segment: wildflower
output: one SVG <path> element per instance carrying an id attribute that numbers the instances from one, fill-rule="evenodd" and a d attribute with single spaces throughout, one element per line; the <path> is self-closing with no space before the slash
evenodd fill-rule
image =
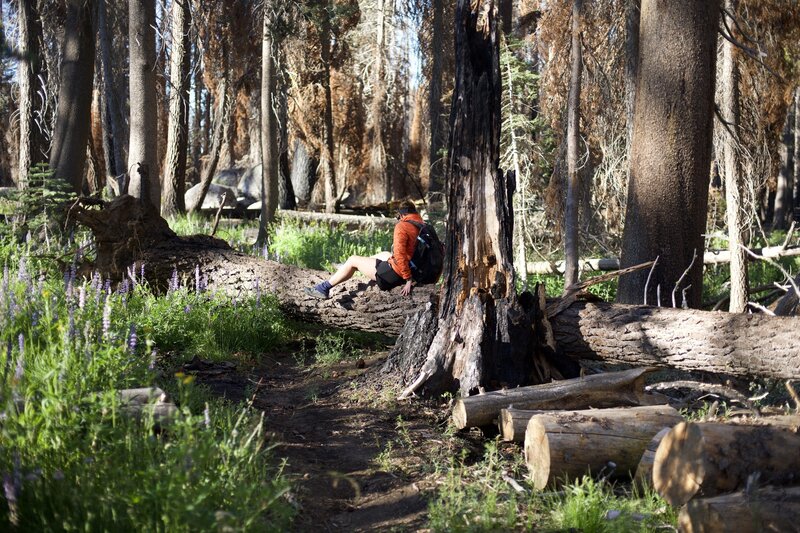
<path id="1" fill-rule="evenodd" d="M 24 338 L 23 334 L 19 334 L 18 341 L 19 339 L 19 356 L 17 360 L 17 364 L 15 369 L 15 373 L 14 377 L 15 381 L 19 382 L 22 378 L 24 374 Z"/>
<path id="2" fill-rule="evenodd" d="M 31 314 L 31 324 L 34 328 L 38 326 L 39 322 L 40 314 L 38 310 L 34 310 Z"/>
<path id="3" fill-rule="evenodd" d="M 6 362 L 3 374 L 3 381 L 4 381 L 11 367 L 13 345 L 11 340 L 9 340 L 7 345 L 7 349 Z"/>
<path id="4" fill-rule="evenodd" d="M 203 416 L 204 414 L 204 424 L 206 428 L 209 428 L 211 423 L 209 405 L 206 401 Z"/>
<path id="5" fill-rule="evenodd" d="M 74 308 L 69 305 L 68 310 L 69 323 L 68 330 L 68 339 L 73 339 L 76 334 L 75 320 L 74 313 Z"/>
<path id="6" fill-rule="evenodd" d="M 156 367 L 157 359 L 157 351 L 158 350 L 154 349 L 151 352 L 151 356 L 149 365 L 148 366 L 148 370 L 150 371 L 154 371 Z"/>
<path id="7" fill-rule="evenodd" d="M 107 279 L 104 284 L 104 292 L 108 295 L 112 294 L 111 293 L 111 280 L 109 279 Z"/>
<path id="8" fill-rule="evenodd" d="M 195 271 L 195 282 L 196 292 L 199 294 L 201 292 L 200 283 L 201 282 L 200 277 L 200 272 L 199 265 L 197 265 Z"/>
<path id="9" fill-rule="evenodd" d="M 144 282 L 145 278 L 145 274 L 144 276 L 145 270 L 145 264 L 143 263 L 141 263 L 140 268 L 140 283 Z"/>
<path id="10" fill-rule="evenodd" d="M 78 303 L 78 305 L 79 309 L 83 310 L 85 305 L 86 293 L 85 283 L 80 286 L 79 292 Z"/>
<path id="11" fill-rule="evenodd" d="M 178 275 L 177 269 L 174 269 L 169 284 L 168 293 L 174 292 L 178 290 L 179 286 Z"/>
<path id="12" fill-rule="evenodd" d="M 184 308 L 184 313 L 187 314 L 191 311 L 191 306 L 187 304 Z"/>
<path id="13" fill-rule="evenodd" d="M 103 312 L 102 323 L 102 329 L 103 337 L 108 337 L 110 329 L 111 321 L 111 308 L 110 303 L 108 299 L 106 299 Z"/>
<path id="14" fill-rule="evenodd" d="M 130 327 L 129 336 L 127 345 L 129 353 L 134 353 L 137 345 L 138 339 L 135 324 L 131 324 Z"/>

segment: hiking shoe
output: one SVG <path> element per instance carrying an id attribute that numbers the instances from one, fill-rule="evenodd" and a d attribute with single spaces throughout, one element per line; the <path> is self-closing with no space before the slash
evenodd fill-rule
<path id="1" fill-rule="evenodd" d="M 308 295 L 320 299 L 329 299 L 329 292 L 321 289 L 316 286 L 314 287 L 308 287 L 304 288 L 304 292 Z"/>

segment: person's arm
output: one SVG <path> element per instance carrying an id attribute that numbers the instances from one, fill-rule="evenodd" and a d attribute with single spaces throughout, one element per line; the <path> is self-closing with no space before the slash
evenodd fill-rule
<path id="1" fill-rule="evenodd" d="M 396 225 L 394 233 L 393 255 L 392 257 L 396 273 L 409 284 L 411 282 L 412 274 L 410 266 L 410 260 L 413 255 L 414 247 L 414 241 L 406 228 L 401 227 L 401 225 L 405 226 L 414 227 L 410 224 L 401 222 Z"/>

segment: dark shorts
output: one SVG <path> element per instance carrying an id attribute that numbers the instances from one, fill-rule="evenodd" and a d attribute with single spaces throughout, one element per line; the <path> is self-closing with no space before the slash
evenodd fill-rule
<path id="1" fill-rule="evenodd" d="M 386 291 L 404 284 L 405 280 L 396 273 L 388 262 L 376 258 L 376 280 L 378 287 L 382 290 Z"/>

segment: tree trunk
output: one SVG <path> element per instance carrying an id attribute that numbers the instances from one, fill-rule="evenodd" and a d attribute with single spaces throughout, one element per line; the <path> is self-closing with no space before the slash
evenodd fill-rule
<path id="1" fill-rule="evenodd" d="M 509 442 L 523 443 L 528 424 L 531 418 L 539 415 L 564 417 L 579 414 L 592 418 L 594 414 L 602 418 L 608 417 L 631 418 L 647 420 L 664 416 L 674 416 L 678 419 L 666 425 L 673 426 L 682 420 L 675 409 L 666 405 L 649 404 L 648 401 L 666 403 L 666 397 L 660 396 L 643 394 L 644 405 L 640 406 L 616 408 L 596 408 L 587 404 L 579 410 L 566 410 L 560 409 L 540 410 L 533 410 L 510 408 L 501 410 L 498 421 L 498 426 L 502 440 Z"/>
<path id="2" fill-rule="evenodd" d="M 697 307 L 702 303 L 702 266 L 698 260 L 690 267 L 694 254 L 702 254 L 706 219 L 714 103 L 714 84 L 719 1 L 697 2 L 686 0 L 671 2 L 643 0 L 641 7 L 641 25 L 631 166 L 621 263 L 623 268 L 660 258 L 647 287 L 647 301 L 654 302 L 658 292 L 685 291 L 688 306 Z M 624 303 L 641 303 L 649 274 L 647 270 L 622 276 L 619 283 L 618 300 Z M 688 275 L 681 279 L 688 268 Z"/>
<path id="3" fill-rule="evenodd" d="M 429 192 L 438 192 L 443 190 L 444 180 L 444 163 L 439 154 L 443 144 L 443 126 L 441 101 L 442 97 L 442 79 L 443 65 L 442 56 L 444 27 L 443 0 L 431 0 L 432 21 L 431 32 L 431 69 L 429 87 L 430 150 L 429 155 L 430 166 L 429 175 Z"/>
<path id="4" fill-rule="evenodd" d="M 522 387 L 484 393 L 459 399 L 454 406 L 452 417 L 456 429 L 487 426 L 492 424 L 498 419 L 501 410 L 513 405 L 514 409 L 531 410 L 564 409 L 578 409 L 641 405 L 647 401 L 644 397 L 644 375 L 652 370 L 642 368 L 625 371 L 605 373 L 533 386 Z"/>
<path id="5" fill-rule="evenodd" d="M 295 139 L 294 150 L 291 168 L 291 181 L 294 192 L 300 206 L 304 207 L 310 202 L 313 189 L 316 178 L 316 165 L 311 155 L 305 142 L 299 139 Z"/>
<path id="6" fill-rule="evenodd" d="M 742 533 L 785 532 L 800 531 L 800 487 L 779 488 L 775 487 L 760 487 L 753 490 L 727 494 L 712 498 L 692 500 L 681 510 L 678 519 L 679 530 L 684 533 L 722 533 L 731 532 Z"/>
<path id="7" fill-rule="evenodd" d="M 155 1 L 151 0 L 129 1 L 129 37 L 130 71 L 129 75 L 130 127 L 128 159 L 129 184 L 128 191 L 133 197 L 152 204 L 158 212 L 160 208 L 160 182 L 158 173 L 157 148 L 158 131 L 155 68 L 156 55 L 155 44 Z M 141 182 L 146 175 L 147 183 Z"/>
<path id="8" fill-rule="evenodd" d="M 800 470 L 800 435 L 780 427 L 739 425 L 707 422 L 703 423 L 683 422 L 672 429 L 663 439 L 657 450 L 653 472 L 654 489 L 669 503 L 676 506 L 682 505 L 697 496 L 708 497 L 745 488 L 752 474 L 759 472 L 758 482 L 768 484 L 797 483 Z"/>
<path id="9" fill-rule="evenodd" d="M 86 189 L 90 195 L 94 195 L 99 194 L 105 182 L 106 169 L 106 165 L 104 157 L 102 113 L 101 109 L 102 105 L 101 89 L 95 88 L 92 93 L 92 100 L 90 112 L 90 134 L 88 142 L 88 146 L 89 164 L 87 170 Z M 99 77 L 100 73 L 98 70 L 97 74 Z"/>
<path id="10" fill-rule="evenodd" d="M 123 147 L 125 143 L 125 130 L 120 112 L 120 107 L 117 97 L 116 87 L 113 73 L 112 52 L 112 43 L 108 30 L 108 24 L 106 8 L 106 0 L 97 0 L 98 26 L 98 31 L 100 50 L 101 68 L 103 79 L 103 125 L 105 130 L 103 143 L 107 168 L 107 183 L 113 180 L 116 194 L 122 194 L 127 191 L 126 168 L 123 152 Z"/>
<path id="11" fill-rule="evenodd" d="M 794 163 L 793 174 L 794 178 L 793 217 L 793 221 L 800 224 L 800 117 L 800 89 L 800 85 L 795 89 L 794 106 L 795 119 L 794 130 L 794 150 L 793 159 Z"/>
<path id="12" fill-rule="evenodd" d="M 528 423 L 524 439 L 525 458 L 535 489 L 542 489 L 551 484 L 573 481 L 586 474 L 614 476 L 631 476 L 635 471 L 648 443 L 665 426 L 672 426 L 681 422 L 682 418 L 676 410 L 668 406 L 654 407 L 637 407 L 625 409 L 600 409 L 580 411 L 552 412 L 532 417 Z"/>
<path id="13" fill-rule="evenodd" d="M 696 370 L 743 376 L 759 376 L 783 379 L 800 379 L 800 346 L 797 342 L 797 332 L 800 327 L 800 319 L 793 317 L 775 317 L 753 314 L 745 315 L 678 309 L 577 302 L 556 316 L 550 318 L 557 347 L 571 358 L 593 360 L 641 366 L 667 366 L 687 370 Z"/>
<path id="14" fill-rule="evenodd" d="M 636 91 L 636 82 L 638 66 L 640 22 L 640 0 L 625 0 L 625 23 L 626 27 L 625 42 L 625 94 L 626 116 L 626 153 L 630 157 L 632 149 L 632 143 L 634 116 L 634 107 Z"/>
<path id="15" fill-rule="evenodd" d="M 582 0 L 573 0 L 572 17 L 571 72 L 568 100 L 567 141 L 567 159 L 568 175 L 566 197 L 564 232 L 565 260 L 565 289 L 579 281 L 578 265 L 579 253 L 579 237 L 578 237 L 580 194 L 581 189 L 578 165 L 578 145 L 579 137 L 581 76 L 582 72 L 581 25 Z"/>
<path id="16" fill-rule="evenodd" d="M 650 441 L 645 448 L 634 475 L 634 481 L 640 489 L 646 490 L 653 486 L 653 477 L 652 475 L 656 452 L 661 440 L 672 430 L 672 425 L 661 429 Z"/>
<path id="17" fill-rule="evenodd" d="M 747 257 L 745 237 L 746 223 L 743 210 L 741 168 L 738 151 L 739 111 L 739 70 L 738 65 L 739 55 L 734 45 L 726 40 L 722 40 L 722 90 L 721 115 L 727 124 L 723 125 L 724 135 L 723 148 L 726 203 L 726 215 L 728 230 L 728 245 L 731 257 L 730 270 L 730 290 L 729 311 L 736 313 L 745 312 L 748 301 L 748 284 Z M 725 0 L 726 11 L 732 14 L 736 14 L 738 0 Z M 736 24 L 730 23 L 729 28 L 735 28 Z"/>
<path id="18" fill-rule="evenodd" d="M 200 178 L 200 191 L 195 201 L 192 205 L 187 205 L 187 209 L 190 213 L 199 210 L 202 206 L 204 200 L 216 171 L 220 158 L 221 147 L 224 140 L 224 133 L 226 126 L 230 119 L 231 109 L 231 104 L 228 92 L 227 80 L 225 76 L 219 79 L 217 93 L 219 101 L 217 110 L 214 117 L 213 138 L 206 163 L 202 170 Z"/>
<path id="19" fill-rule="evenodd" d="M 39 44 L 42 39 L 42 29 L 36 2 L 28 0 L 18 0 L 18 41 L 19 55 L 18 72 L 19 94 L 19 124 L 20 134 L 17 187 L 23 189 L 27 187 L 29 169 L 45 157 L 46 142 L 41 133 L 41 129 L 34 112 L 39 76 L 43 76 L 42 61 L 40 55 Z"/>
<path id="20" fill-rule="evenodd" d="M 794 106 L 790 105 L 787 110 L 782 137 L 779 146 L 779 155 L 780 165 L 774 201 L 774 207 L 772 225 L 773 229 L 783 230 L 787 229 L 788 214 L 792 212 L 792 195 L 793 191 L 792 180 L 794 145 L 793 133 L 795 120 Z"/>
<path id="21" fill-rule="evenodd" d="M 275 215 L 278 205 L 279 163 L 277 118 L 275 114 L 274 105 L 276 86 L 275 52 L 280 43 L 275 43 L 274 23 L 271 3 L 267 2 L 264 7 L 264 15 L 262 39 L 261 105 L 261 121 L 260 136 L 262 159 L 262 189 L 260 220 L 257 242 L 260 246 L 267 242 L 268 234 L 268 226 L 275 222 Z"/>
<path id="22" fill-rule="evenodd" d="M 194 61 L 196 65 L 194 79 L 194 111 L 192 119 L 192 177 L 191 184 L 198 182 L 201 169 L 200 157 L 202 153 L 203 140 L 204 136 L 202 128 L 202 120 L 204 112 L 203 99 L 203 80 L 201 68 L 199 68 L 202 57 L 199 46 L 195 41 L 194 50 Z"/>
<path id="23" fill-rule="evenodd" d="M 385 48 L 386 0 L 377 0 L 376 6 L 377 12 L 377 25 L 375 47 L 373 57 L 372 96 L 369 121 L 365 133 L 365 145 L 369 150 L 369 170 L 370 178 L 382 193 L 377 202 L 389 202 L 392 198 L 392 184 L 391 175 L 386 168 L 386 150 L 383 139 L 383 114 L 386 89 L 384 60 Z"/>
<path id="24" fill-rule="evenodd" d="M 188 0 L 173 0 L 172 9 L 172 25 L 173 43 L 170 61 L 170 75 L 171 89 L 169 97 L 169 116 L 161 212 L 163 216 L 172 216 L 185 212 L 185 186 L 188 152 L 188 133 L 190 74 L 190 45 L 191 15 Z"/>
<path id="25" fill-rule="evenodd" d="M 57 114 L 50 157 L 50 166 L 56 177 L 69 181 L 76 192 L 81 192 L 86 158 L 86 151 L 90 125 L 90 112 L 93 86 L 95 45 L 93 21 L 93 0 L 69 0 L 67 7 L 67 15 L 64 31 Z"/>
<path id="26" fill-rule="evenodd" d="M 437 331 L 429 349 L 420 353 L 421 370 L 411 386 L 401 396 L 406 397 L 422 387 L 429 395 L 457 389 L 465 397 L 483 388 L 511 387 L 550 380 L 550 365 L 533 352 L 533 331 L 530 320 L 517 302 L 512 261 L 513 213 L 511 207 L 514 184 L 499 170 L 500 147 L 499 143 L 501 82 L 499 56 L 499 33 L 496 1 L 482 2 L 478 13 L 473 13 L 468 0 L 459 0 L 456 9 L 456 82 L 451 113 L 451 135 L 448 153 L 448 212 L 444 282 L 439 310 Z M 401 345 L 394 353 L 402 351 Z"/>
<path id="27" fill-rule="evenodd" d="M 326 9 L 322 16 L 320 28 L 320 48 L 323 70 L 323 87 L 325 96 L 323 141 L 321 151 L 322 176 L 324 181 L 325 201 L 325 212 L 330 213 L 335 213 L 337 201 L 336 192 L 336 179 L 334 163 L 334 131 L 332 109 L 333 104 L 330 85 L 331 61 L 331 41 L 330 14 Z"/>

